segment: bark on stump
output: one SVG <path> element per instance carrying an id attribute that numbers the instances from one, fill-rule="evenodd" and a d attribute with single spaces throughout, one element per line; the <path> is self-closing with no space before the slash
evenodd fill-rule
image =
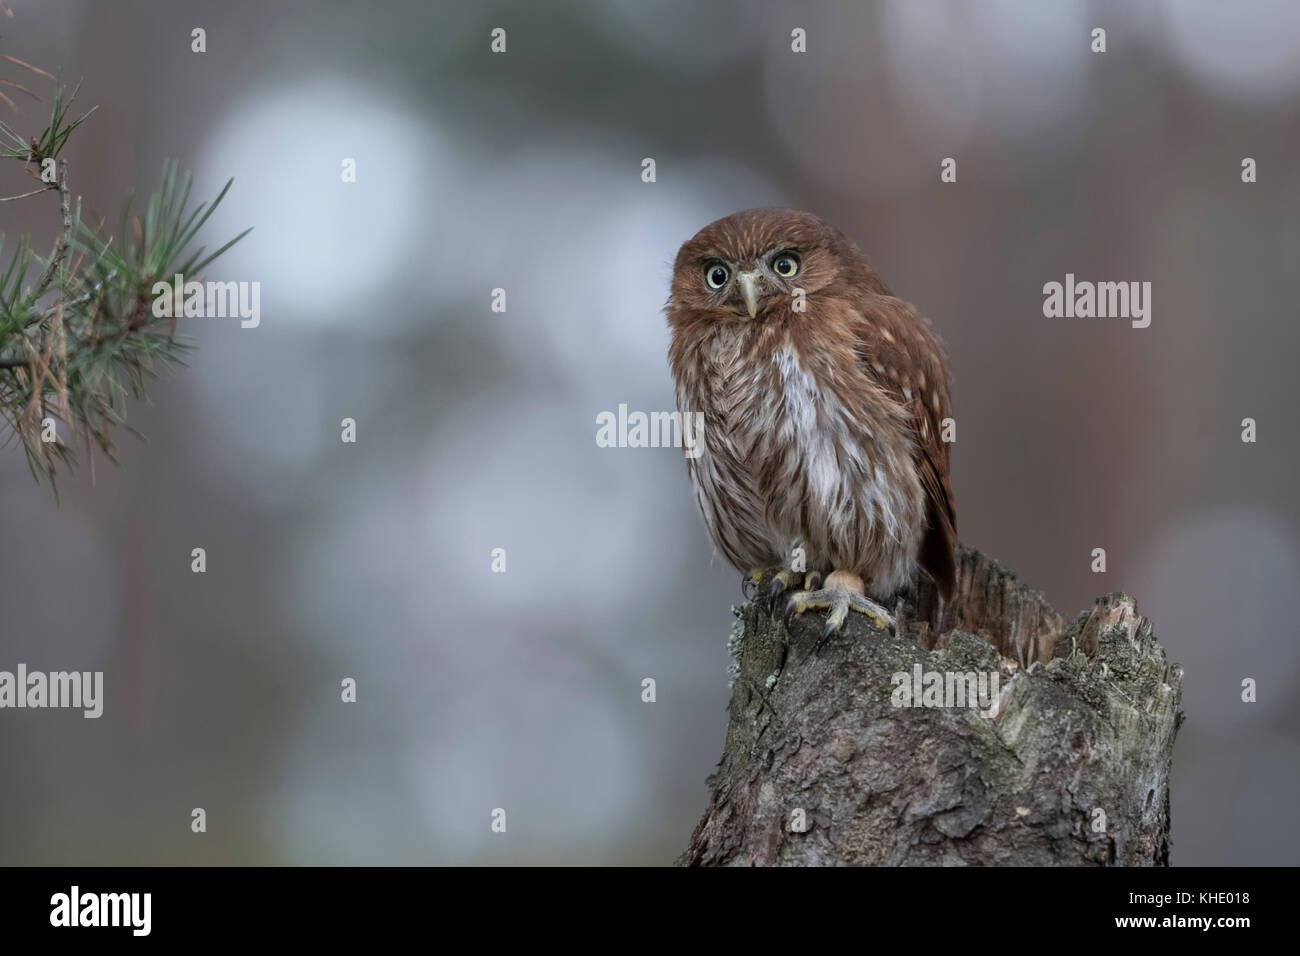
<path id="1" fill-rule="evenodd" d="M 679 865 L 1169 865 L 1169 780 L 1174 740 L 1179 722 L 1182 669 L 1172 665 L 1130 596 L 1112 592 L 1069 624 L 1009 571 L 974 549 L 959 548 L 957 591 L 941 614 L 933 585 L 925 578 L 901 596 L 897 638 L 873 628 L 857 613 L 817 655 L 813 652 L 825 615 L 809 613 L 783 627 L 780 598 L 773 616 L 753 601 L 737 609 L 736 668 L 724 754 L 710 782 L 711 801 Z M 900 674 L 913 684 L 918 663 L 923 673 L 955 674 L 997 672 L 1000 692 L 993 713 L 968 706 L 895 706 Z"/>

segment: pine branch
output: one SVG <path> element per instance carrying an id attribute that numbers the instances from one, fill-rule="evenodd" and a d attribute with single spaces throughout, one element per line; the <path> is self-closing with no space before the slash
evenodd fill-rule
<path id="1" fill-rule="evenodd" d="M 48 289 L 58 269 L 62 264 L 68 253 L 72 236 L 72 217 L 70 207 L 70 194 L 68 186 L 68 166 L 66 160 L 60 160 L 58 166 L 58 177 L 57 184 L 60 195 L 60 202 L 62 213 L 62 231 L 48 265 L 38 282 L 35 294 L 37 298 L 41 297 Z"/>
<path id="2" fill-rule="evenodd" d="M 146 398 L 145 384 L 168 364 L 181 363 L 190 346 L 176 337 L 175 318 L 153 315 L 153 286 L 180 273 L 192 279 L 249 231 L 242 233 L 210 255 L 188 249 L 232 184 L 229 180 L 214 201 L 189 208 L 191 178 L 187 173 L 178 184 L 176 163 L 165 163 L 160 188 L 150 199 L 143 222 L 131 214 L 128 199 L 116 236 L 104 236 L 81 221 L 79 205 L 73 206 L 68 162 L 60 155 L 73 133 L 94 110 L 70 120 L 75 93 L 56 86 L 49 122 L 40 134 L 26 139 L 0 120 L 0 157 L 22 162 L 29 177 L 44 179 L 53 167 L 55 181 L 28 193 L 5 198 L 7 202 L 57 190 L 59 197 L 59 232 L 48 259 L 33 255 L 27 237 L 21 237 L 0 280 L 0 431 L 11 431 L 22 443 L 34 479 L 48 478 L 57 496 L 56 477 L 60 464 L 68 471 L 77 465 L 77 454 L 59 430 L 82 436 L 89 454 L 95 445 L 114 462 L 113 431 L 126 426 L 125 413 L 128 398 Z M 7 55 L 4 59 L 47 76 L 37 68 Z M 28 285 L 28 274 L 40 266 L 36 283 Z"/>

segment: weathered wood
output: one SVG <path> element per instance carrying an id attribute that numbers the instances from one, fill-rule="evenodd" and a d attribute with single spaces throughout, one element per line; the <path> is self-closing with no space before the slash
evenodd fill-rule
<path id="1" fill-rule="evenodd" d="M 1070 624 L 994 560 L 964 547 L 958 553 L 958 590 L 941 615 L 932 585 L 926 580 L 900 599 L 898 638 L 873 628 L 858 614 L 817 654 L 812 653 L 825 615 L 807 614 L 784 629 L 778 604 L 774 617 L 753 601 L 738 609 L 740 635 L 725 751 L 711 782 L 711 801 L 679 865 L 811 864 L 950 865 L 1168 865 L 1170 852 L 1169 774 L 1178 723 L 1182 670 L 1171 664 L 1130 596 L 1108 594 Z M 956 675 L 997 675 L 996 705 L 975 708 L 950 696 L 946 706 L 899 706 L 903 686 L 916 687 L 918 665 L 952 691 L 967 685 Z"/>

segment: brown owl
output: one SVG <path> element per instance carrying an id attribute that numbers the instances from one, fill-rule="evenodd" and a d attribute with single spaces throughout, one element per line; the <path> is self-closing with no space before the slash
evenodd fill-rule
<path id="1" fill-rule="evenodd" d="M 929 323 L 914 307 L 893 295 L 850 239 L 811 213 L 767 207 L 739 212 L 708 225 L 681 247 L 676 259 L 667 313 L 673 337 L 669 352 L 680 413 L 703 413 L 703 438 L 686 465 L 702 513 L 716 547 L 733 566 L 757 581 L 764 570 L 778 565 L 770 600 L 802 580 L 786 607 L 786 618 L 809 609 L 830 610 L 821 643 L 842 626 L 852 608 L 893 631 L 890 613 L 867 596 L 885 599 L 910 580 L 919 564 L 948 599 L 955 583 L 956 523 L 949 477 L 949 446 L 941 439 L 942 421 L 951 415 L 948 364 Z"/>

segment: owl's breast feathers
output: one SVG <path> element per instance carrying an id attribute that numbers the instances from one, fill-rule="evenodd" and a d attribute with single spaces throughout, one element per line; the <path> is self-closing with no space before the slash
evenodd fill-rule
<path id="1" fill-rule="evenodd" d="M 794 311 L 761 323 L 715 322 L 698 325 L 690 337 L 675 336 L 671 356 L 681 412 L 704 412 L 704 453 L 687 463 L 699 506 L 717 547 L 736 568 L 748 570 L 788 558 L 794 545 L 804 547 L 809 569 L 845 569 L 860 574 L 877 594 L 889 594 L 906 583 L 919 563 L 948 597 L 954 582 L 955 517 L 948 477 L 948 449 L 941 439 L 943 419 L 951 415 L 946 363 L 925 319 L 903 301 L 871 289 L 853 297 L 809 296 L 808 310 L 819 310 L 815 324 Z"/>

